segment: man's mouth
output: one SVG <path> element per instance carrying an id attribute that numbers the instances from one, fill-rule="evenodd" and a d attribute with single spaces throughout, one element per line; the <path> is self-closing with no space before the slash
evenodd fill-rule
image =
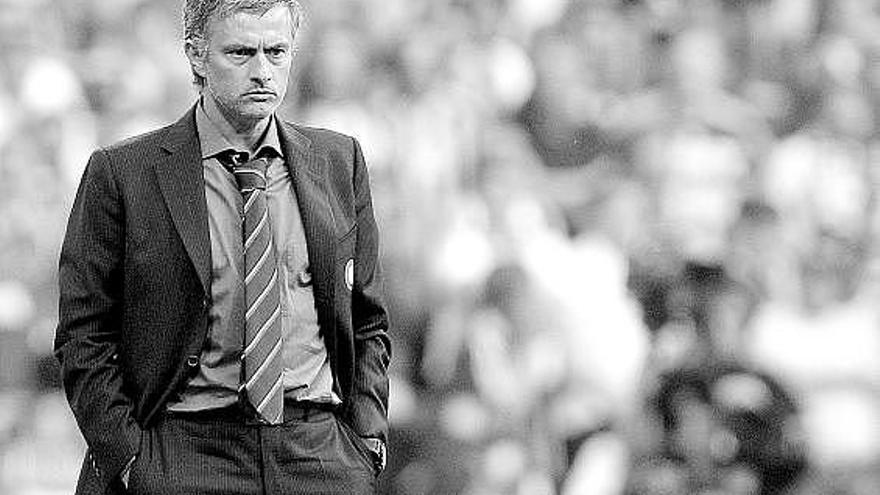
<path id="1" fill-rule="evenodd" d="M 255 90 L 253 91 L 245 92 L 244 96 L 254 97 L 259 98 L 266 98 L 275 97 L 276 95 L 275 91 L 263 90 Z"/>

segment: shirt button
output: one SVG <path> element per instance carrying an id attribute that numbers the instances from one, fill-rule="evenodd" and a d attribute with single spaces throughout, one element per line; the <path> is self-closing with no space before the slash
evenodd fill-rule
<path id="1" fill-rule="evenodd" d="M 190 368 L 194 368 L 199 365 L 199 356 L 195 355 L 189 355 L 187 358 L 186 363 Z"/>
<path id="2" fill-rule="evenodd" d="M 210 306 L 211 302 L 211 298 L 207 296 L 203 298 L 202 302 L 203 308 L 207 309 Z"/>

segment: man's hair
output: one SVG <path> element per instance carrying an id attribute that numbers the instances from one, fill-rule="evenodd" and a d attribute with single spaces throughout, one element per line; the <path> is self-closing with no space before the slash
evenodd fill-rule
<path id="1" fill-rule="evenodd" d="M 183 13 L 184 21 L 184 43 L 190 43 L 201 51 L 207 47 L 207 27 L 209 19 L 213 17 L 221 19 L 239 12 L 246 12 L 262 14 L 278 5 L 287 6 L 290 11 L 292 22 L 291 39 L 295 39 L 303 20 L 303 9 L 297 0 L 185 0 Z M 204 79 L 193 71 L 194 83 L 201 88 L 204 84 Z"/>

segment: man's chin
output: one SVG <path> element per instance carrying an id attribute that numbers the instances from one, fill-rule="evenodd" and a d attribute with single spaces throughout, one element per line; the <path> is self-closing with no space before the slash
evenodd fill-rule
<path id="1" fill-rule="evenodd" d="M 273 115 L 278 105 L 275 104 L 251 102 L 238 108 L 237 116 L 240 121 L 247 121 L 258 122 L 267 118 Z"/>
<path id="2" fill-rule="evenodd" d="M 278 105 L 274 99 L 270 101 L 254 102 L 249 102 L 242 107 L 242 113 L 245 115 L 252 116 L 256 118 L 263 118 L 274 113 Z"/>

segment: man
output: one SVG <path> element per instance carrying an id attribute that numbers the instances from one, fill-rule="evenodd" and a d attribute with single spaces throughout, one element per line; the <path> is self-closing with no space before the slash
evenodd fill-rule
<path id="1" fill-rule="evenodd" d="M 88 163 L 73 206 L 60 258 L 60 318 L 55 345 L 69 402 L 89 447 L 76 494 L 132 493 L 203 494 L 373 493 L 376 476 L 384 464 L 390 348 L 377 264 L 378 244 L 367 170 L 357 141 L 330 131 L 305 128 L 281 121 L 274 113 L 285 94 L 301 12 L 296 0 L 185 0 L 185 49 L 201 97 L 191 110 L 175 124 L 94 152 Z"/>

